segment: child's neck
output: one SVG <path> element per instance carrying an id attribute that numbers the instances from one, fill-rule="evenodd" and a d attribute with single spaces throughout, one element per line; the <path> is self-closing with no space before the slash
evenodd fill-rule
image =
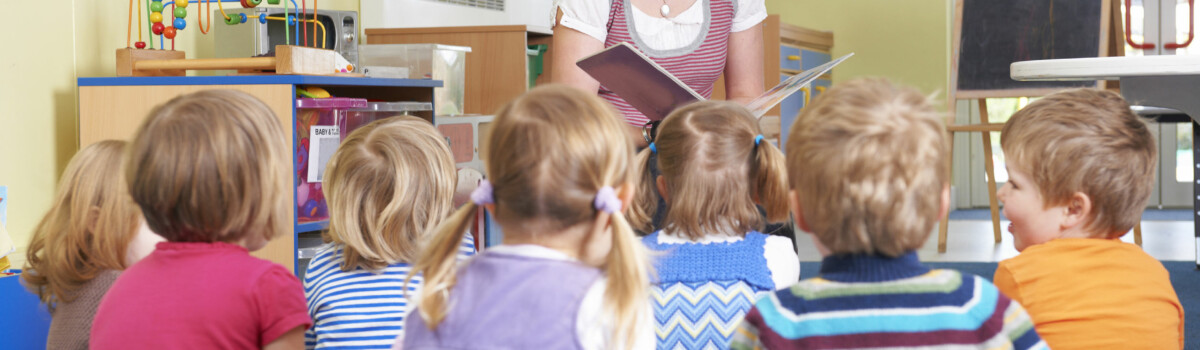
<path id="1" fill-rule="evenodd" d="M 584 250 L 592 225 L 584 223 L 560 230 L 551 230 L 545 229 L 546 225 L 513 224 L 501 225 L 503 232 L 502 245 L 537 245 L 558 251 L 574 259 L 584 261 L 589 260 L 583 255 L 587 254 Z"/>

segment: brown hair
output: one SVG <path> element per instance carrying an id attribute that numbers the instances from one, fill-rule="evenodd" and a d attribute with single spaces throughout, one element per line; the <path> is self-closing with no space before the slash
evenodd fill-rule
<path id="1" fill-rule="evenodd" d="M 782 222 L 788 220 L 786 171 L 783 154 L 767 140 L 756 141 L 761 132 L 756 119 L 742 105 L 721 101 L 706 101 L 691 104 L 673 112 L 663 120 L 655 143 L 657 161 L 667 188 L 667 208 L 662 227 L 671 227 L 686 238 L 698 239 L 708 233 L 720 232 L 741 235 L 749 231 L 762 229 L 764 221 L 756 206 L 756 201 L 766 209 L 768 222 Z M 656 180 L 649 170 L 652 150 L 648 148 L 639 153 L 636 163 L 641 167 L 635 171 L 641 175 L 636 203 L 630 217 L 635 226 L 648 233 L 657 207 Z"/>
<path id="2" fill-rule="evenodd" d="M 1136 225 L 1153 189 L 1157 162 L 1157 148 L 1154 137 L 1145 122 L 1135 115 L 1126 101 L 1118 93 L 1096 89 L 1073 89 L 1049 95 L 1030 104 L 1013 115 L 1001 131 L 1001 143 L 1008 166 L 1028 174 L 1039 190 L 1045 206 L 1064 205 L 1076 191 L 1084 193 L 1092 200 L 1092 209 L 1085 222 L 1084 230 L 1094 235 L 1107 238 L 1120 237 Z"/>
<path id="3" fill-rule="evenodd" d="M 801 214 L 812 232 L 831 252 L 841 254 L 876 254 L 894 257 L 922 247 L 938 218 L 943 190 L 948 183 L 948 173 L 945 168 L 947 135 L 940 115 L 931 104 L 930 99 L 912 88 L 897 86 L 884 79 L 856 79 L 839 84 L 820 96 L 802 111 L 791 127 L 786 147 L 789 178 L 801 204 Z"/>
<path id="4" fill-rule="evenodd" d="M 497 114 L 484 148 L 486 170 L 494 189 L 495 218 L 503 227 L 507 224 L 537 225 L 540 232 L 557 232 L 577 225 L 595 223 L 599 213 L 592 204 L 597 193 L 604 186 L 618 186 L 629 181 L 633 147 L 622 121 L 612 109 L 595 95 L 559 85 L 537 87 L 506 105 Z M 616 343 L 632 346 L 634 330 L 650 325 L 639 325 L 640 313 L 648 298 L 650 265 L 646 253 L 622 213 L 609 214 L 612 245 L 604 267 L 608 282 L 605 297 L 618 327 Z M 412 273 L 423 273 L 424 282 L 418 311 L 431 329 L 436 328 L 447 314 L 447 294 L 455 283 L 455 254 L 465 231 L 478 209 L 475 203 L 467 203 L 439 226 Z"/>
<path id="5" fill-rule="evenodd" d="M 221 242 L 236 243 L 244 239 L 269 239 L 278 234 L 290 234 L 292 228 L 289 171 L 290 159 L 285 135 L 275 114 L 262 102 L 246 93 L 229 90 L 207 90 L 179 96 L 153 109 L 133 137 L 126 173 L 131 195 L 142 209 L 149 227 L 170 242 Z"/>
<path id="6" fill-rule="evenodd" d="M 372 122 L 352 132 L 340 145 L 330 160 L 324 182 L 330 213 L 330 228 L 324 235 L 325 240 L 340 245 L 343 250 L 342 271 L 351 271 L 358 267 L 369 270 L 378 270 L 396 262 L 410 262 L 416 259 L 419 238 L 438 224 L 452 211 L 452 199 L 457 181 L 456 170 L 450 150 L 443 136 L 426 120 L 408 116 L 401 116 Z"/>
<path id="7" fill-rule="evenodd" d="M 123 180 L 120 175 L 126 146 L 126 141 L 106 140 L 85 147 L 72 158 L 63 174 L 52 206 L 35 229 L 24 268 L 31 271 L 22 275 L 26 283 L 51 310 L 58 302 L 70 302 L 75 298 L 71 293 L 105 270 L 122 270 L 126 268 L 125 257 L 128 246 L 135 236 L 139 225 L 140 212 L 129 196 Z"/>

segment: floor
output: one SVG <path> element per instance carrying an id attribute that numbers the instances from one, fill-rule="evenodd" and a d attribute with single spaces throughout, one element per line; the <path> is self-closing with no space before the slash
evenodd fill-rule
<path id="1" fill-rule="evenodd" d="M 990 219 L 985 215 L 978 219 L 950 220 L 949 225 L 946 253 L 937 253 L 937 228 L 935 227 L 926 244 L 918 252 L 922 261 L 967 262 L 996 262 L 1015 256 L 1019 253 L 1012 247 L 1012 236 L 1007 232 L 1008 220 L 1001 220 L 1001 243 L 994 243 L 993 232 Z M 1192 221 L 1166 220 L 1142 221 L 1143 249 L 1152 256 L 1160 260 L 1181 261 L 1194 261 L 1196 256 L 1196 240 Z M 797 240 L 800 261 L 820 261 L 821 257 L 812 243 L 811 236 L 799 233 Z M 1122 237 L 1123 241 L 1133 243 L 1133 234 L 1131 232 Z"/>

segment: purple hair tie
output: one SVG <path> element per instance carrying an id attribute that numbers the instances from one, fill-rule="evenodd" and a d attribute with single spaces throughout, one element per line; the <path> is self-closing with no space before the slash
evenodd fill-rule
<path id="1" fill-rule="evenodd" d="M 491 184 L 488 180 L 484 179 L 479 181 L 479 183 L 477 188 L 471 193 L 470 197 L 471 201 L 477 205 L 494 204 L 493 192 L 493 188 Z"/>
<path id="2" fill-rule="evenodd" d="M 622 204 L 621 200 L 616 195 L 614 189 L 610 186 L 603 186 L 598 192 L 594 201 L 594 206 L 597 210 L 606 212 L 611 214 L 619 212 L 621 210 Z"/>

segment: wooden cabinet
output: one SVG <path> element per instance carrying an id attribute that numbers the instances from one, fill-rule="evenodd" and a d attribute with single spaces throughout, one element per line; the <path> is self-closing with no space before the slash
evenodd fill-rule
<path id="1" fill-rule="evenodd" d="M 505 25 L 501 26 L 484 26 L 369 29 L 365 31 L 367 44 L 401 44 L 432 43 L 471 47 L 472 51 L 467 54 L 463 109 L 467 114 L 493 114 L 505 104 L 528 90 L 528 45 L 549 45 L 552 37 L 551 29 L 524 25 Z M 550 82 L 549 62 L 552 52 L 548 51 L 542 55 L 546 69 L 537 80 L 538 84 Z"/>
<path id="2" fill-rule="evenodd" d="M 244 92 L 265 102 L 278 117 L 287 132 L 287 142 L 292 145 L 293 164 L 297 164 L 300 148 L 296 141 L 297 120 L 295 96 L 296 86 L 319 86 L 338 97 L 355 97 L 388 101 L 410 101 L 433 102 L 433 88 L 441 86 L 441 81 L 429 80 L 386 79 L 284 75 L 261 76 L 165 77 L 79 78 L 79 143 L 81 147 L 107 139 L 129 140 L 147 115 L 154 107 L 182 94 L 211 89 L 230 89 Z M 302 232 L 320 231 L 328 227 L 328 221 L 299 222 L 293 210 L 294 231 L 292 236 L 274 238 L 265 248 L 252 253 L 256 256 L 281 264 L 294 273 L 297 269 L 297 235 Z M 279 179 L 292 182 L 292 188 L 298 188 L 296 170 L 292 170 L 293 179 Z M 433 120 L 429 112 L 418 112 L 418 116 Z"/>

